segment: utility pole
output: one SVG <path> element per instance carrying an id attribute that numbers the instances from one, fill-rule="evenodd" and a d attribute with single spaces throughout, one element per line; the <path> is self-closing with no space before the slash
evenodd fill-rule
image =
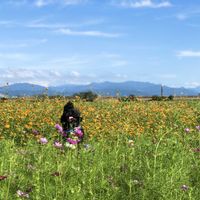
<path id="1" fill-rule="evenodd" d="M 173 96 L 176 96 L 175 89 L 174 87 L 173 92 Z"/>
<path id="2" fill-rule="evenodd" d="M 163 95 L 163 85 L 161 83 L 161 98 Z"/>

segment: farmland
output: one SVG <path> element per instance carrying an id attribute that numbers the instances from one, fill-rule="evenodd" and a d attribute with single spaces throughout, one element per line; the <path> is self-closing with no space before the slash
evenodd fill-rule
<path id="1" fill-rule="evenodd" d="M 85 131 L 85 138 L 79 150 L 66 148 L 54 125 L 60 123 L 60 119 L 66 99 L 62 98 L 50 99 L 51 98 L 37 99 L 20 98 L 15 100 L 7 100 L 0 103 L 0 144 L 1 148 L 0 159 L 0 199 L 16 199 L 20 198 L 60 200 L 65 199 L 95 199 L 166 199 L 197 199 L 200 195 L 200 169 L 200 100 L 154 101 L 146 101 L 142 100 L 129 102 L 121 102 L 116 99 L 101 99 L 94 102 L 85 102 L 78 99 L 73 100 L 75 105 L 81 112 L 83 118 L 82 125 Z M 63 144 L 62 148 L 57 148 L 54 144 L 55 140 Z M 47 138 L 47 143 L 41 143 L 41 138 Z"/>

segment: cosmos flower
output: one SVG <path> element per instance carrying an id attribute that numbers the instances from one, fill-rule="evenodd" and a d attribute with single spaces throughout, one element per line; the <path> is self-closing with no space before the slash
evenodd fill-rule
<path id="1" fill-rule="evenodd" d="M 196 128 L 199 132 L 200 130 L 200 125 L 196 126 Z"/>
<path id="2" fill-rule="evenodd" d="M 62 135 L 63 137 L 67 137 L 67 133 L 63 132 Z"/>
<path id="3" fill-rule="evenodd" d="M 187 191 L 189 188 L 190 187 L 186 185 L 182 185 L 181 188 L 183 191 Z"/>
<path id="4" fill-rule="evenodd" d="M 44 137 L 42 138 L 40 138 L 40 143 L 43 144 L 47 144 L 48 142 L 48 140 Z"/>
<path id="5" fill-rule="evenodd" d="M 54 147 L 58 148 L 62 148 L 62 143 L 58 142 L 60 141 L 55 141 L 53 145 Z"/>
<path id="6" fill-rule="evenodd" d="M 59 124 L 56 124 L 55 127 L 58 131 L 58 132 L 62 133 L 63 131 L 62 125 L 61 127 Z"/>
<path id="7" fill-rule="evenodd" d="M 9 123 L 8 125 L 7 123 L 5 126 L 6 129 L 9 129 L 10 127 Z"/>
<path id="8" fill-rule="evenodd" d="M 70 138 L 67 138 L 67 142 L 71 144 L 75 145 L 80 141 L 78 140 L 74 140 Z"/>
<path id="9" fill-rule="evenodd" d="M 17 193 L 18 197 L 29 198 L 29 194 L 26 192 L 20 191 L 22 190 L 17 190 Z"/>
<path id="10" fill-rule="evenodd" d="M 71 144 L 67 142 L 66 142 L 65 146 L 69 148 L 74 149 L 76 148 L 76 145 Z"/>
<path id="11" fill-rule="evenodd" d="M 139 182 L 136 178 L 135 180 L 133 180 L 134 185 L 135 184 L 139 184 Z"/>
<path id="12" fill-rule="evenodd" d="M 27 167 L 28 170 L 35 170 L 37 168 L 32 165 L 33 164 L 28 164 Z"/>
<path id="13" fill-rule="evenodd" d="M 87 151 L 90 147 L 90 145 L 88 144 L 84 144 L 84 147 Z"/>
<path id="14" fill-rule="evenodd" d="M 134 146 L 134 141 L 132 140 L 128 140 L 128 144 L 130 147 Z"/>
<path id="15" fill-rule="evenodd" d="M 31 132 L 35 135 L 38 135 L 40 133 L 36 130 L 34 130 Z"/>
<path id="16" fill-rule="evenodd" d="M 188 133 L 190 132 L 190 129 L 189 128 L 185 128 L 185 132 Z"/>
<path id="17" fill-rule="evenodd" d="M 83 137 L 83 133 L 80 127 L 76 127 L 75 130 L 75 134 L 79 137 Z"/>

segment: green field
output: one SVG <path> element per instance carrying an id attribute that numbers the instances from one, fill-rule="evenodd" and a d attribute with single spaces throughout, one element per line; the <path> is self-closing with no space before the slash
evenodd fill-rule
<path id="1" fill-rule="evenodd" d="M 78 200 L 124 200 L 128 199 L 161 200 L 182 200 L 199 200 L 200 194 L 200 101 L 176 101 L 156 102 L 149 101 L 119 102 L 115 100 L 101 100 L 93 102 L 74 101 L 75 105 L 79 108 L 84 119 L 82 124 L 85 129 L 86 136 L 79 149 L 70 149 L 66 147 L 54 127 L 59 120 L 66 99 L 47 99 L 34 101 L 29 99 L 16 100 L 1 102 L 0 133 L 0 200 L 13 200 L 23 198 L 38 200 L 63 200 L 67 199 Z M 53 144 L 56 139 L 63 143 L 63 148 L 56 148 Z M 45 144 L 41 144 L 40 140 L 43 136 L 49 141 Z M 33 134 L 37 130 L 40 134 Z"/>

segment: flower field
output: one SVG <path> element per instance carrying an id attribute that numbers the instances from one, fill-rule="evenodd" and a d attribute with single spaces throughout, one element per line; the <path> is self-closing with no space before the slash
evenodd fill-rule
<path id="1" fill-rule="evenodd" d="M 43 199 L 56 200 L 72 199 L 73 200 L 134 199 L 138 200 L 143 199 L 189 199 L 194 200 L 199 199 L 200 191 L 200 102 L 196 100 L 159 101 L 143 101 L 121 102 L 116 99 L 100 100 L 93 102 L 86 102 L 74 99 L 75 106 L 81 111 L 83 119 L 82 126 L 85 131 L 85 137 L 79 148 L 73 149 L 67 147 L 54 126 L 60 123 L 60 117 L 67 99 L 62 98 L 52 99 L 48 98 L 42 99 L 20 98 L 13 100 L 0 101 L 0 146 L 1 150 L 0 157 L 0 199 L 10 200 L 23 198 L 37 200 Z"/>

